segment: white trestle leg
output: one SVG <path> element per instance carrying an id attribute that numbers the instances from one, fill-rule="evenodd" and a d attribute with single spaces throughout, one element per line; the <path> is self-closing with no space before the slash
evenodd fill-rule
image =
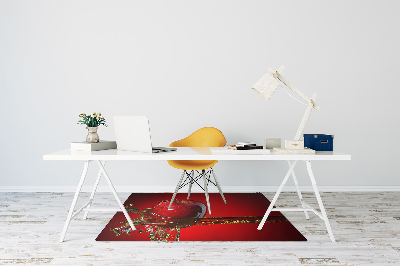
<path id="1" fill-rule="evenodd" d="M 304 204 L 301 192 L 299 188 L 298 183 L 294 170 L 293 169 L 292 174 L 293 179 L 297 192 L 298 196 L 300 200 L 301 204 L 303 208 L 307 208 L 308 207 Z M 309 217 L 309 216 L 307 211 L 304 211 L 305 216 L 308 221 Z M 291 161 L 288 161 L 289 168 L 291 165 Z"/>
<path id="2" fill-rule="evenodd" d="M 278 189 L 264 216 L 262 220 L 257 228 L 259 230 L 261 230 L 268 217 L 274 206 L 283 188 L 292 172 L 295 165 L 296 165 L 297 161 L 294 161 L 291 165 L 286 175 Z"/>
<path id="3" fill-rule="evenodd" d="M 87 173 L 89 162 L 90 161 L 85 161 L 84 168 L 77 188 L 71 205 L 67 218 L 66 222 L 65 222 L 64 226 L 59 242 L 63 242 L 70 222 L 74 211 L 77 200 L 85 178 Z"/>
<path id="4" fill-rule="evenodd" d="M 331 241 L 335 243 L 335 241 L 328 218 L 320 196 L 313 173 L 311 167 L 311 161 L 306 161 L 307 170 L 312 184 L 312 186 L 315 194 L 321 213 L 313 208 L 303 200 L 298 184 L 296 176 L 294 172 L 294 168 L 297 162 L 298 161 L 288 161 L 289 169 L 286 175 L 278 189 L 262 220 L 257 229 L 261 230 L 267 219 L 271 211 L 293 211 L 295 212 L 302 211 L 305 213 L 306 219 L 309 219 L 308 213 L 306 212 L 311 211 L 324 221 Z M 301 204 L 303 208 L 273 208 L 280 194 L 290 175 L 292 175 Z"/>
<path id="5" fill-rule="evenodd" d="M 104 168 L 103 164 L 98 159 L 97 163 L 99 164 L 101 172 L 102 172 L 108 183 L 120 208 L 127 220 L 132 230 L 136 230 L 136 229 L 131 219 L 124 206 L 120 200 L 116 192 L 115 188 L 114 188 L 110 179 Z"/>
<path id="6" fill-rule="evenodd" d="M 90 197 L 89 202 L 86 209 L 84 214 L 83 219 L 87 219 L 88 213 L 95 195 L 102 173 L 100 169 L 96 180 Z M 105 160 L 103 164 L 105 167 L 106 162 Z"/>
<path id="7" fill-rule="evenodd" d="M 170 211 L 173 202 L 175 198 L 181 184 L 185 175 L 186 171 L 185 169 L 176 188 L 171 200 L 170 204 L 168 208 Z"/>
<path id="8" fill-rule="evenodd" d="M 327 215 L 318 190 L 316 183 L 311 167 L 311 161 L 306 161 L 307 168 L 309 175 L 314 191 L 316 197 L 318 202 L 319 207 L 329 235 L 332 242 L 336 242 L 335 241 Z"/>
<path id="9" fill-rule="evenodd" d="M 206 180 L 206 175 L 205 170 L 202 170 L 202 172 L 204 183 L 204 187 L 206 199 L 209 212 L 209 214 L 211 214 L 211 210 L 210 205 L 208 191 L 208 186 Z"/>

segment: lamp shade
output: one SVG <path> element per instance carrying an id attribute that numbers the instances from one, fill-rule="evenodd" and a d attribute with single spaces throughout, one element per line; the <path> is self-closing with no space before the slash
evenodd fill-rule
<path id="1" fill-rule="evenodd" d="M 252 89 L 256 91 L 258 93 L 266 100 L 268 100 L 272 95 L 279 85 L 281 83 L 276 79 L 269 73 L 267 73 L 254 85 Z"/>

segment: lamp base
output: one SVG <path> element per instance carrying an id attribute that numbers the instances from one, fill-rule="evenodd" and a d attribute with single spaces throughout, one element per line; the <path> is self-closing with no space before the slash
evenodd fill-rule
<path id="1" fill-rule="evenodd" d="M 278 148 L 273 148 L 273 152 L 276 154 L 315 154 L 315 150 L 309 149 L 310 148 L 296 149 Z"/>

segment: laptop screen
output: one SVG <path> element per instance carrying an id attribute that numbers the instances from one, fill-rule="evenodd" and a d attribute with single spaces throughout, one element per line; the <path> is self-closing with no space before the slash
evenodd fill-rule
<path id="1" fill-rule="evenodd" d="M 117 150 L 121 150 L 152 153 L 151 135 L 150 134 L 149 119 L 145 116 L 113 116 L 117 146 Z"/>

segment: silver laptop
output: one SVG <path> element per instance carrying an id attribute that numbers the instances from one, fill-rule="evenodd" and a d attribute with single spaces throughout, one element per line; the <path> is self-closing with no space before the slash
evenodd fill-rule
<path id="1" fill-rule="evenodd" d="M 117 147 L 118 150 L 122 150 L 139 152 L 154 153 L 176 151 L 176 148 L 158 147 L 152 147 L 150 131 L 149 121 L 147 117 L 143 116 L 113 116 Z"/>

